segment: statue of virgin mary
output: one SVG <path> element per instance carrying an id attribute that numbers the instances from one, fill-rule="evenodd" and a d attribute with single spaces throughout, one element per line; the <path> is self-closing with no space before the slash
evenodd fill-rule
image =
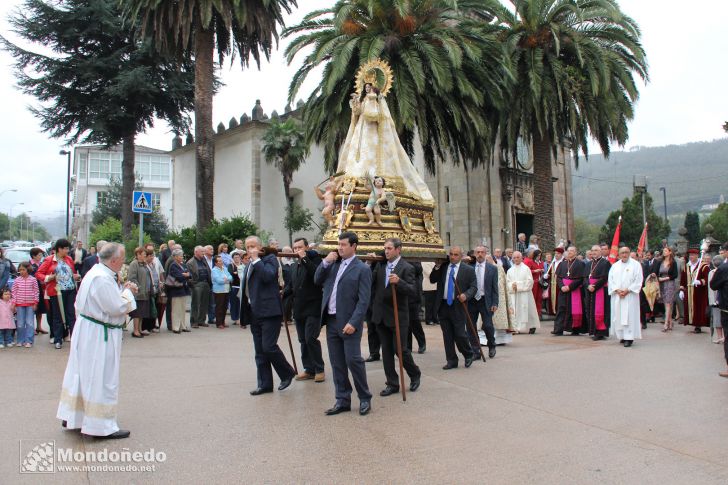
<path id="1" fill-rule="evenodd" d="M 376 59 L 362 66 L 357 73 L 356 92 L 352 94 L 349 103 L 352 110 L 352 116 L 346 139 L 340 150 L 337 171 L 346 173 L 346 177 L 369 180 L 375 176 L 384 178 L 388 190 L 399 192 L 425 204 L 434 204 L 434 200 L 427 185 L 412 163 L 398 138 L 397 131 L 385 98 L 391 88 L 393 80 L 391 69 L 386 62 Z"/>

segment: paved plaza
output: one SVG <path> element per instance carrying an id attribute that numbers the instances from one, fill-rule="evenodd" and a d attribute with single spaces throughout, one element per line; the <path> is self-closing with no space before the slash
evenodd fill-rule
<path id="1" fill-rule="evenodd" d="M 422 386 L 403 403 L 400 396 L 378 397 L 385 383 L 381 362 L 367 364 L 374 411 L 363 417 L 354 412 L 327 418 L 323 412 L 335 402 L 328 360 L 326 383 L 296 382 L 287 390 L 252 398 L 248 393 L 256 384 L 250 331 L 234 327 L 223 330 L 207 328 L 180 335 L 165 332 L 142 339 L 126 338 L 123 344 L 119 424 L 133 432 L 128 440 L 96 441 L 62 429 L 55 416 L 68 347 L 57 352 L 43 335 L 32 349 L 0 350 L 2 366 L 0 400 L 0 483 L 351 483 L 626 484 L 728 484 L 728 463 L 724 454 L 728 440 L 728 381 L 716 375 L 723 365 L 721 346 L 712 344 L 707 334 L 693 335 L 680 325 L 672 334 L 661 334 L 659 324 L 651 324 L 643 339 L 627 350 L 613 340 L 595 343 L 586 337 L 551 337 L 548 323 L 535 335 L 518 335 L 491 360 L 444 372 L 444 354 L 440 327 L 426 327 L 428 353 L 414 356 L 423 371 Z M 153 463 L 153 472 L 66 471 L 45 475 L 20 473 L 21 453 L 53 440 L 56 448 L 72 449 L 77 456 L 89 451 L 162 451 L 164 460 Z M 279 342 L 289 356 L 284 331 Z M 63 465 L 102 465 L 83 461 Z"/>

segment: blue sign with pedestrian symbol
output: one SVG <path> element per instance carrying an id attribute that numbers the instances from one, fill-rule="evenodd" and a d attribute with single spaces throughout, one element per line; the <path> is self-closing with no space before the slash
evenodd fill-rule
<path id="1" fill-rule="evenodd" d="M 153 212 L 152 203 L 152 196 L 151 192 L 137 191 L 133 191 L 133 199 L 132 210 L 134 213 L 149 214 Z"/>

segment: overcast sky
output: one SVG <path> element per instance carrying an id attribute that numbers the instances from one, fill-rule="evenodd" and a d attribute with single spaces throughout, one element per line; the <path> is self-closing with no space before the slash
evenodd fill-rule
<path id="1" fill-rule="evenodd" d="M 690 3 L 687 9 L 684 0 L 621 0 L 620 4 L 624 12 L 636 19 L 643 32 L 643 43 L 648 56 L 650 81 L 647 85 L 640 85 L 641 96 L 634 121 L 630 124 L 630 138 L 627 146 L 657 146 L 715 139 L 726 136 L 721 127 L 728 118 L 728 37 L 725 33 L 725 21 L 728 17 L 728 0 L 697 0 Z M 16 90 L 11 58 L 6 52 L 0 52 L 0 97 L 3 107 L 0 119 L 0 138 L 3 148 L 0 191 L 17 187 L 18 193 L 6 193 L 0 197 L 0 211 L 7 213 L 14 204 L 22 202 L 23 206 L 14 205 L 13 215 L 24 209 L 33 211 L 31 218 L 62 214 L 65 206 L 66 159 L 57 153 L 64 148 L 62 140 L 52 140 L 39 131 L 39 123 L 26 108 L 36 102 Z M 259 98 L 266 113 L 282 112 L 286 102 L 289 82 L 301 61 L 288 67 L 281 53 L 286 44 L 283 40 L 280 50 L 273 55 L 269 63 L 262 63 L 260 72 L 255 68 L 244 71 L 237 65 L 224 64 L 220 72 L 224 85 L 214 100 L 214 125 L 221 121 L 227 124 L 232 116 L 239 118 L 245 112 L 249 113 Z M 170 149 L 172 136 L 164 124 L 160 123 L 153 130 L 138 136 L 138 143 L 161 149 Z M 288 26 L 297 23 L 305 13 L 334 4 L 334 0 L 299 0 L 300 8 L 287 19 Z M 22 4 L 22 0 L 3 0 L 0 4 L 0 33 L 9 36 L 7 17 L 13 9 Z M 300 97 L 307 97 L 317 80 L 312 79 L 304 87 Z"/>

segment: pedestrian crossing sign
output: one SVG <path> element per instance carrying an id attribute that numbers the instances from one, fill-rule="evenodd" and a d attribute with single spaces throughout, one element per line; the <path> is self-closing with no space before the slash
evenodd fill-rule
<path id="1" fill-rule="evenodd" d="M 135 213 L 149 214 L 153 212 L 152 205 L 152 196 L 151 192 L 137 191 L 133 191 L 133 198 L 132 211 Z"/>

